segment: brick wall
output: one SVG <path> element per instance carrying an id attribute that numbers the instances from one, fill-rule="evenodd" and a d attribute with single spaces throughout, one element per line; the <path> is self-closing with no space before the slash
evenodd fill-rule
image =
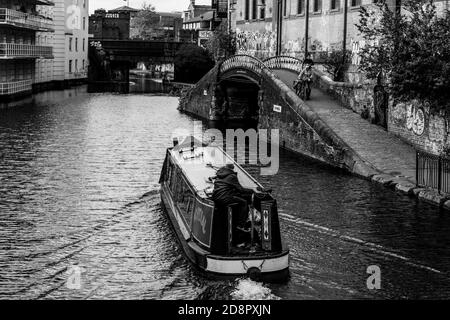
<path id="1" fill-rule="evenodd" d="M 215 96 L 215 91 L 218 68 L 216 67 L 211 70 L 192 88 L 182 91 L 179 106 L 179 110 L 196 116 L 205 119 L 214 120 L 216 107 Z"/>
<path id="2" fill-rule="evenodd" d="M 450 141 L 449 118 L 444 116 L 442 113 L 438 114 L 431 112 L 430 108 L 417 101 L 413 101 L 406 103 L 394 103 L 392 100 L 389 106 L 389 131 L 395 134 L 412 145 L 417 148 L 437 155 L 441 154 L 446 147 L 450 147 Z"/>
<path id="3" fill-rule="evenodd" d="M 314 85 L 326 92 L 340 103 L 344 107 L 352 110 L 368 120 L 371 121 L 375 118 L 375 112 L 373 96 L 374 96 L 374 87 L 373 83 L 361 79 L 360 74 L 351 71 L 347 74 L 347 78 L 353 77 L 352 81 L 349 78 L 347 82 L 337 82 L 333 81 L 323 72 L 319 70 L 315 70 L 314 79 Z"/>

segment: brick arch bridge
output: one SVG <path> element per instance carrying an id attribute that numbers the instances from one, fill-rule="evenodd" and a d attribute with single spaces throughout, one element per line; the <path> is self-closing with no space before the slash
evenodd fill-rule
<path id="1" fill-rule="evenodd" d="M 251 123 L 259 129 L 280 129 L 280 146 L 285 148 L 357 174 L 366 175 L 367 171 L 371 172 L 375 170 L 362 159 L 303 101 L 296 95 L 292 88 L 292 82 L 301 70 L 302 62 L 296 58 L 284 56 L 273 57 L 263 61 L 248 55 L 235 55 L 220 63 L 207 74 L 191 89 L 180 98 L 180 110 L 213 122 L 223 122 L 240 120 L 245 124 Z"/>

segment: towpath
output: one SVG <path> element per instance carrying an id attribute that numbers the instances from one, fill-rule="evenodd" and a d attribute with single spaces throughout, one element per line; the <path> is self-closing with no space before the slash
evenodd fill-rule
<path id="1" fill-rule="evenodd" d="M 416 166 L 416 154 L 414 148 L 397 137 L 378 126 L 372 124 L 361 118 L 361 116 L 349 109 L 343 107 L 325 93 L 317 89 L 313 89 L 311 100 L 306 102 L 309 107 L 316 112 L 323 121 L 351 148 L 364 160 L 382 174 L 404 180 L 406 184 L 410 183 L 410 187 L 416 184 L 415 172 Z M 296 75 L 292 72 L 282 70 L 274 71 L 280 79 L 292 88 Z"/>

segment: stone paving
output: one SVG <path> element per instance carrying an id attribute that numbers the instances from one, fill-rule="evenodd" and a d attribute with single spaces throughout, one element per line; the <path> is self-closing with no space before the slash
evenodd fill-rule
<path id="1" fill-rule="evenodd" d="M 398 182 L 402 182 L 398 187 L 399 191 L 410 192 L 415 188 L 416 180 L 415 176 L 416 160 L 416 154 L 414 148 L 380 127 L 372 124 L 351 110 L 343 107 L 336 101 L 321 91 L 313 89 L 310 101 L 307 101 L 307 105 L 318 114 L 321 119 L 351 148 L 364 160 L 381 174 L 372 179 L 378 182 L 386 184 L 394 180 Z M 279 70 L 274 72 L 279 78 L 292 88 L 296 76 L 293 72 Z"/>

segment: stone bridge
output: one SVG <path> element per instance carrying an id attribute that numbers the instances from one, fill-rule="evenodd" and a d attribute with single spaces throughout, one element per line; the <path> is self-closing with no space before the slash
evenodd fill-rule
<path id="1" fill-rule="evenodd" d="M 235 55 L 217 65 L 201 80 L 190 90 L 184 94 L 180 101 L 180 110 L 213 122 L 244 123 L 240 127 L 246 127 L 251 126 L 260 129 L 280 129 L 280 143 L 282 147 L 328 164 L 365 177 L 376 172 L 373 167 L 362 159 L 303 101 L 298 97 L 292 89 L 292 82 L 301 70 L 302 62 L 296 58 L 283 56 L 274 57 L 263 61 L 249 55 Z"/>
<path id="2" fill-rule="evenodd" d="M 173 64 L 175 55 L 183 43 L 177 42 L 151 41 L 125 40 L 114 40 L 90 39 L 89 44 L 89 59 L 90 63 L 89 70 L 89 92 L 114 92 L 129 93 L 129 85 L 130 69 L 136 67 L 138 62 L 142 62 L 154 64 Z"/>

